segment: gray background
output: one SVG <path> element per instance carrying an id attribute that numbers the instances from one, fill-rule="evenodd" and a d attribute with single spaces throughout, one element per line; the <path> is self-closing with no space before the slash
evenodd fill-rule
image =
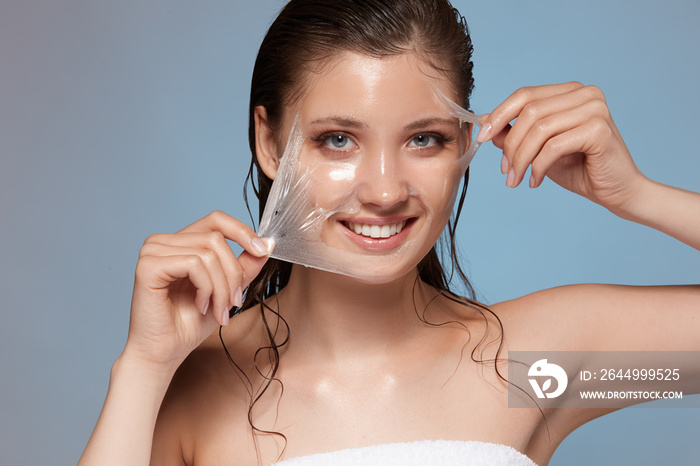
<path id="1" fill-rule="evenodd" d="M 106 393 L 110 366 L 125 343 L 134 265 L 142 242 L 149 233 L 174 231 L 217 208 L 246 220 L 240 189 L 248 161 L 246 120 L 250 76 L 257 47 L 283 1 L 85 0 L 0 0 L 0 456 L 4 465 L 75 464 L 91 432 Z M 700 192 L 700 161 L 697 148 L 700 96 L 700 2 L 694 1 L 481 2 L 460 0 L 453 2 L 468 19 L 474 39 L 476 86 L 472 108 L 487 113 L 519 86 L 576 80 L 600 86 L 606 93 L 611 110 L 640 168 L 652 179 Z M 699 253 L 652 230 L 620 220 L 603 209 L 546 181 L 541 188 L 508 190 L 499 171 L 500 152 L 485 145 L 472 164 L 472 179 L 459 239 L 473 281 L 485 302 L 496 302 L 547 287 L 580 282 L 643 284 L 699 283 Z M 568 437 L 550 464 L 692 464 L 700 454 L 700 414 L 699 410 L 629 409 L 592 422 Z"/>

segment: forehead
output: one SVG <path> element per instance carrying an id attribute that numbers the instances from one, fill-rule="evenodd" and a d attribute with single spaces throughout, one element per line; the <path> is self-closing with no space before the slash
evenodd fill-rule
<path id="1" fill-rule="evenodd" d="M 416 53 L 407 53 L 379 58 L 346 51 L 319 65 L 315 71 L 310 71 L 304 84 L 304 89 L 296 103 L 294 112 L 299 111 L 303 119 L 314 118 L 329 112 L 338 115 L 344 115 L 365 121 L 369 124 L 404 119 L 412 119 L 429 114 L 444 113 L 445 109 L 435 98 L 435 87 L 454 100 L 459 98 L 447 76 L 435 69 Z"/>

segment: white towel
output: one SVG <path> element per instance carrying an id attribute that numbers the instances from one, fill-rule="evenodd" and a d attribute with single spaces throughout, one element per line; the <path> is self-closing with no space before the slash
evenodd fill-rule
<path id="1" fill-rule="evenodd" d="M 277 463 L 272 466 L 342 466 L 346 465 L 359 466 L 386 466 L 399 465 L 404 466 L 417 465 L 474 466 L 537 466 L 532 460 L 512 447 L 498 444 L 473 441 L 424 440 L 412 442 L 384 444 L 309 455 L 293 458 Z"/>

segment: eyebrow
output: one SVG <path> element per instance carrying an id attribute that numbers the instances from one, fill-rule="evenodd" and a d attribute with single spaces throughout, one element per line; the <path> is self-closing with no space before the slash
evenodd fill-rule
<path id="1" fill-rule="evenodd" d="M 368 126 L 363 122 L 353 118 L 341 116 L 330 116 L 327 117 L 315 119 L 311 121 L 311 125 L 320 124 L 333 124 L 344 127 L 360 129 L 366 129 Z M 429 117 L 411 123 L 405 126 L 405 129 L 411 131 L 424 128 L 436 124 L 454 125 L 456 121 L 452 118 Z"/>
<path id="2" fill-rule="evenodd" d="M 435 124 L 455 125 L 455 119 L 451 118 L 432 117 L 418 120 L 409 124 L 404 128 L 407 130 L 415 130 L 420 129 L 431 126 Z"/>
<path id="3" fill-rule="evenodd" d="M 344 127 L 360 129 L 366 129 L 367 125 L 359 120 L 347 117 L 339 116 L 332 116 L 316 119 L 311 121 L 311 124 L 329 124 L 329 123 Z"/>

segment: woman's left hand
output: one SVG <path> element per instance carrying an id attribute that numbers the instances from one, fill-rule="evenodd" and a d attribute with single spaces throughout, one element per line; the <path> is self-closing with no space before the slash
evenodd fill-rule
<path id="1" fill-rule="evenodd" d="M 509 97 L 491 113 L 482 117 L 482 129 L 478 137 L 480 141 L 492 140 L 495 145 L 503 150 L 504 155 L 501 164 L 501 173 L 508 174 L 506 185 L 515 188 L 522 182 L 528 166 L 532 166 L 529 184 L 533 188 L 540 185 L 546 175 L 562 187 L 579 194 L 613 211 L 624 210 L 625 205 L 632 199 L 645 177 L 636 166 L 610 114 L 604 95 L 598 87 L 572 83 L 520 88 Z M 511 128 L 509 123 L 516 118 Z"/>

